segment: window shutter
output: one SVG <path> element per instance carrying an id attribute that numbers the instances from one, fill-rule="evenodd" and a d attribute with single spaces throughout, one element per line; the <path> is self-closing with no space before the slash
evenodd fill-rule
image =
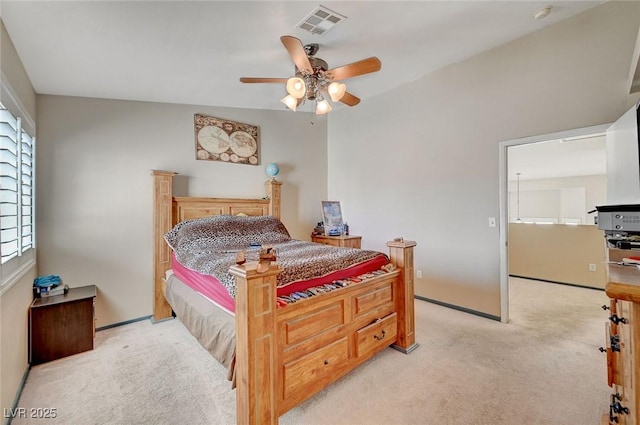
<path id="1" fill-rule="evenodd" d="M 18 156 L 19 120 L 15 118 L 6 110 L 0 110 L 0 252 L 1 264 L 18 255 L 18 196 L 19 192 L 18 181 Z"/>
<path id="2" fill-rule="evenodd" d="M 33 189 L 34 183 L 34 139 L 25 132 L 22 132 L 21 143 L 21 157 L 20 168 L 21 180 L 20 184 L 21 206 L 21 227 L 20 231 L 21 237 L 21 252 L 25 252 L 28 249 L 33 247 L 34 205 L 34 193 Z"/>
<path id="3" fill-rule="evenodd" d="M 33 189 L 34 177 L 34 139 L 27 133 L 22 131 L 20 118 L 16 118 L 6 109 L 0 107 L 0 264 L 3 264 L 33 247 L 34 236 L 33 238 L 34 216 L 33 203 L 34 193 Z"/>

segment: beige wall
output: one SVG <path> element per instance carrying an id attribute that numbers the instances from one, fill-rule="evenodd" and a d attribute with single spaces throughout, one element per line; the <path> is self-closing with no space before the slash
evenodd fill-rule
<path id="1" fill-rule="evenodd" d="M 27 343 L 28 327 L 28 308 L 32 298 L 31 286 L 36 274 L 35 268 L 30 268 L 12 285 L 0 290 L 0 409 L 12 407 L 21 381 L 28 367 Z M 12 111 L 14 115 L 26 118 L 24 125 L 33 132 L 31 126 L 36 118 L 36 96 L 25 70 L 3 25 L 0 20 L 0 69 L 2 76 L 3 87 L 0 91 L 0 102 Z"/>
<path id="2" fill-rule="evenodd" d="M 526 202 L 529 195 L 539 192 L 555 193 L 560 198 L 563 190 L 571 190 L 580 188 L 584 190 L 584 203 L 579 205 L 570 205 L 570 211 L 581 212 L 580 217 L 583 218 L 582 224 L 594 224 L 594 214 L 587 214 L 597 206 L 606 204 L 607 196 L 607 175 L 590 175 L 588 176 L 581 176 L 546 179 L 520 180 L 520 217 L 540 217 L 540 211 L 535 209 L 528 209 L 531 203 Z M 511 221 L 517 218 L 517 196 L 516 181 L 509 181 L 509 215 Z M 537 205 L 546 209 L 541 214 L 550 214 L 542 216 L 556 217 L 559 221 L 562 216 L 562 209 L 560 204 L 555 207 L 548 205 Z"/>
<path id="3" fill-rule="evenodd" d="M 549 225 L 514 223 L 509 223 L 508 253 L 509 259 L 509 274 L 517 276 L 585 286 L 603 289 L 606 282 L 605 261 L 605 253 L 603 232 L 594 225 Z M 596 267 L 594 271 L 589 270 L 590 263 Z"/>
<path id="4" fill-rule="evenodd" d="M 328 126 L 329 198 L 342 201 L 352 232 L 363 236 L 363 247 L 383 249 L 386 240 L 398 235 L 417 240 L 415 267 L 423 272 L 421 279 L 416 279 L 416 294 L 495 316 L 501 315 L 499 227 L 488 228 L 488 217 L 499 217 L 498 145 L 501 141 L 612 122 L 629 108 L 638 95 L 629 97 L 626 84 L 640 19 L 640 2 L 608 2 L 572 18 L 475 57 L 447 67 L 400 88 L 361 103 L 357 108 L 345 108 L 332 113 Z"/>
<path id="5" fill-rule="evenodd" d="M 312 125 L 309 113 L 270 111 L 38 95 L 37 193 L 38 265 L 40 274 L 58 274 L 70 287 L 96 283 L 98 290 L 96 309 L 98 327 L 152 314 L 152 267 L 152 169 L 176 171 L 188 183 L 190 196 L 259 197 L 265 196 L 265 165 L 271 161 L 280 164 L 283 200 L 282 219 L 294 237 L 307 240 L 320 215 L 321 201 L 326 199 L 326 123 L 315 117 Z M 201 113 L 260 126 L 261 162 L 259 166 L 195 160 L 194 113 Z"/>
<path id="6" fill-rule="evenodd" d="M 14 115 L 24 117 L 26 113 L 31 120 L 31 123 L 24 123 L 32 135 L 34 130 L 31 126 L 36 118 L 36 95 L 24 67 L 2 22 L 0 20 L 0 67 L 2 72 L 3 82 L 10 85 L 12 93 L 8 93 L 4 90 L 0 90 L 0 102 L 4 104 Z"/>
<path id="7" fill-rule="evenodd" d="M 0 292 L 0 356 L 1 408 L 7 408 L 12 407 L 19 387 L 23 377 L 28 368 L 28 309 L 33 298 L 32 283 L 36 275 L 35 267 L 28 271 L 19 281 L 5 291 Z"/>

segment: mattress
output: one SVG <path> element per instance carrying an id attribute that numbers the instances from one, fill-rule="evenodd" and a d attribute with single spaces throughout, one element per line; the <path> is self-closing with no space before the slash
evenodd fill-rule
<path id="1" fill-rule="evenodd" d="M 176 277 L 193 290 L 198 292 L 227 313 L 233 315 L 235 311 L 235 300 L 231 296 L 226 288 L 214 276 L 206 275 L 190 269 L 182 265 L 176 258 L 174 253 L 172 253 L 172 268 L 171 270 Z"/>
<path id="2" fill-rule="evenodd" d="M 215 276 L 203 274 L 186 267 L 180 263 L 174 254 L 172 254 L 172 271 L 181 281 L 192 289 L 196 291 L 225 311 L 231 314 L 235 314 L 235 301 L 227 289 Z M 357 276 L 377 270 L 388 263 L 388 257 L 382 254 L 369 260 L 355 264 L 349 267 L 309 279 L 293 281 L 282 286 L 277 287 L 277 295 L 281 296 L 303 291 L 342 279 Z M 280 306 L 286 305 L 281 303 Z"/>
<path id="3" fill-rule="evenodd" d="M 236 285 L 234 276 L 229 272 L 229 268 L 235 264 L 238 253 L 243 251 L 247 262 L 258 261 L 260 247 L 271 247 L 276 254 L 277 262 L 281 267 L 281 271 L 276 277 L 276 285 L 281 295 L 305 289 L 311 279 L 321 278 L 316 284 L 345 277 L 341 270 L 348 269 L 347 275 L 356 275 L 360 272 L 375 270 L 389 261 L 387 255 L 376 251 L 347 248 L 342 248 L 292 239 L 285 227 L 277 218 L 270 216 L 241 217 L 226 215 L 219 215 L 180 222 L 164 236 L 180 264 L 205 276 L 214 276 L 216 280 L 224 286 L 232 299 L 235 298 Z M 371 259 L 376 259 L 373 265 L 364 265 Z M 357 265 L 363 265 L 360 270 L 350 269 Z M 336 275 L 328 276 L 336 271 Z"/>

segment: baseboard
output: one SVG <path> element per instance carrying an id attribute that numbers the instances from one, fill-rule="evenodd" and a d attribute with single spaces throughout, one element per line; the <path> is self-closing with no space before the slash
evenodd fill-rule
<path id="1" fill-rule="evenodd" d="M 435 304 L 456 310 L 471 314 L 485 318 L 497 321 L 501 321 L 501 317 L 489 314 L 475 310 L 459 306 L 428 298 L 416 295 L 413 298 L 417 299 Z"/>
<path id="2" fill-rule="evenodd" d="M 175 314 L 172 314 L 172 316 L 160 319 L 157 320 L 152 317 L 151 316 L 150 320 L 152 324 L 156 324 L 171 320 L 172 320 L 175 318 Z"/>
<path id="3" fill-rule="evenodd" d="M 7 411 L 3 412 L 3 416 L 6 418 L 5 425 L 11 425 L 14 415 L 10 414 L 12 412 L 18 412 L 18 404 L 25 385 L 27 379 L 30 371 L 31 366 L 29 365 L 24 373 L 17 391 L 13 404 L 9 413 L 9 417 L 7 419 Z"/>
<path id="4" fill-rule="evenodd" d="M 133 319 L 104 326 L 96 328 L 96 331 L 100 331 L 129 324 L 149 319 L 153 318 L 152 317 L 152 315 L 147 315 L 149 316 L 145 316 Z"/>
<path id="5" fill-rule="evenodd" d="M 595 288 L 595 287 L 578 284 L 569 283 L 550 280 L 531 277 L 517 275 L 509 274 L 509 277 L 521 278 L 522 279 L 532 280 L 544 282 L 557 284 L 576 287 L 595 290 L 601 291 L 605 291 L 605 288 Z"/>

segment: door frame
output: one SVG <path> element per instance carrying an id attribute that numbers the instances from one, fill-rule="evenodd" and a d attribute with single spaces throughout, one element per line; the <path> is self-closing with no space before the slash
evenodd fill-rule
<path id="1" fill-rule="evenodd" d="M 559 132 L 521 138 L 499 142 L 499 203 L 500 271 L 501 322 L 505 323 L 509 323 L 508 252 L 508 151 L 509 147 L 528 144 L 573 137 L 587 136 L 593 134 L 604 134 L 611 123 L 568 130 Z"/>

